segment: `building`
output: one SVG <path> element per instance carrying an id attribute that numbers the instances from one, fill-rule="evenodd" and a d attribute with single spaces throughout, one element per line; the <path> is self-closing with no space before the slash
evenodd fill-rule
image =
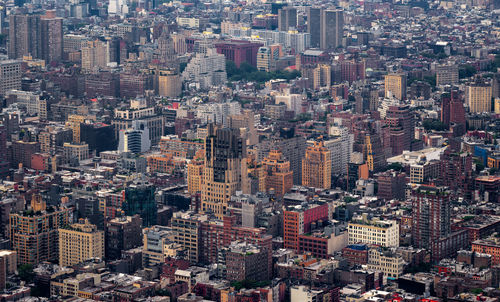
<path id="1" fill-rule="evenodd" d="M 385 75 L 385 87 L 384 85 L 385 93 L 386 98 L 394 97 L 399 100 L 406 100 L 406 95 L 407 85 L 406 74 L 402 73 L 396 73 L 392 74 Z"/>
<path id="2" fill-rule="evenodd" d="M 178 244 L 174 244 L 174 232 L 170 228 L 156 225 L 148 228 L 143 229 L 143 246 L 142 250 L 143 258 L 143 267 L 149 267 L 160 264 L 163 264 L 168 257 L 174 257 L 181 256 L 181 251 L 183 255 L 183 248 Z"/>
<path id="3" fill-rule="evenodd" d="M 162 70 L 158 70 L 157 75 L 157 85 L 158 95 L 173 98 L 177 97 L 181 94 L 182 90 L 182 81 L 181 77 L 175 70 L 169 69 L 164 69 Z"/>
<path id="4" fill-rule="evenodd" d="M 47 18 L 41 17 L 41 58 L 44 59 L 47 64 L 53 62 L 57 62 L 63 60 L 63 28 L 62 26 L 63 22 L 63 18 Z"/>
<path id="5" fill-rule="evenodd" d="M 15 251 L 7 250 L 0 250 L 0 290 L 1 290 L 5 289 L 6 285 L 6 280 L 8 275 L 15 274 L 17 270 L 17 254 Z"/>
<path id="6" fill-rule="evenodd" d="M 286 193 L 290 191 L 293 185 L 293 171 L 290 170 L 290 162 L 285 159 L 281 151 L 277 150 L 271 150 L 268 155 L 262 162 L 263 168 L 265 172 L 265 181 L 266 193 L 273 189 L 276 195 L 282 197 Z"/>
<path id="7" fill-rule="evenodd" d="M 187 179 L 188 191 L 190 195 L 194 195 L 202 192 L 202 186 L 204 171 L 204 161 L 200 159 L 193 159 L 187 166 Z"/>
<path id="8" fill-rule="evenodd" d="M 349 131 L 346 127 L 342 127 L 332 126 L 329 130 L 330 138 L 323 141 L 325 147 L 330 150 L 331 156 L 332 171 L 332 175 L 346 175 L 348 166 L 353 149 L 354 137 Z"/>
<path id="9" fill-rule="evenodd" d="M 322 142 L 314 142 L 314 145 L 307 147 L 306 151 L 305 156 L 302 162 L 302 185 L 305 186 L 317 188 L 328 189 L 331 187 L 331 169 L 332 165 L 331 160 L 331 151 L 326 148 Z"/>
<path id="10" fill-rule="evenodd" d="M 453 85 L 458 84 L 459 80 L 458 64 L 450 64 L 448 65 L 442 65 L 436 66 L 436 84 L 437 86 L 444 85 Z"/>
<path id="11" fill-rule="evenodd" d="M 245 41 L 232 40 L 232 41 L 221 42 L 215 44 L 216 49 L 218 54 L 223 54 L 227 60 L 234 62 L 237 68 L 240 68 L 241 63 L 245 62 L 255 67 L 257 66 L 257 54 L 258 50 L 262 45 L 261 43 L 257 43 Z"/>
<path id="12" fill-rule="evenodd" d="M 400 200 L 404 200 L 406 196 L 405 195 L 406 177 L 406 173 L 402 172 L 390 171 L 385 171 L 387 172 L 379 173 L 376 177 L 378 186 L 377 197 L 384 200 L 394 200 L 392 199 Z"/>
<path id="13" fill-rule="evenodd" d="M 330 204 L 326 202 L 318 202 L 304 205 L 290 206 L 284 211 L 283 219 L 284 239 L 284 247 L 298 251 L 299 249 L 299 236 L 310 232 L 312 227 L 313 222 L 323 221 L 327 221 L 330 219 L 332 210 Z"/>
<path id="14" fill-rule="evenodd" d="M 343 36 L 344 18 L 343 10 L 339 9 L 322 9 L 320 13 L 320 49 L 334 49 L 342 45 Z"/>
<path id="15" fill-rule="evenodd" d="M 417 248 L 428 248 L 431 252 L 432 260 L 437 261 L 443 258 L 453 256 L 456 252 L 464 247 L 468 244 L 468 234 L 467 229 L 452 233 L 450 225 L 451 213 L 450 191 L 443 187 L 439 187 L 422 185 L 413 188 L 411 193 L 412 199 L 412 234 L 413 246 Z"/>
<path id="16" fill-rule="evenodd" d="M 71 266 L 83 262 L 87 260 L 96 258 L 100 259 L 104 259 L 105 252 L 104 237 L 104 231 L 98 230 L 96 225 L 90 224 L 88 220 L 84 220 L 77 223 L 60 228 L 59 229 L 59 265 L 64 266 Z"/>
<path id="17" fill-rule="evenodd" d="M 62 209 L 47 208 L 46 204 L 42 199 L 40 195 L 33 195 L 31 202 L 31 209 L 20 213 L 10 214 L 10 237 L 12 248 L 17 252 L 18 260 L 18 264 L 30 264 L 34 265 L 46 261 L 56 261 L 58 258 L 58 229 L 69 224 L 69 217 L 70 209 L 60 208 Z"/>
<path id="18" fill-rule="evenodd" d="M 205 221 L 209 218 L 205 215 L 197 215 L 192 212 L 175 212 L 171 221 L 172 229 L 174 232 L 174 241 L 182 246 L 187 252 L 186 259 L 194 264 L 200 262 L 201 226 L 202 221 Z"/>
<path id="19" fill-rule="evenodd" d="M 2 60 L 0 63 L 0 95 L 5 96 L 8 91 L 13 90 L 21 90 L 21 78 L 22 74 L 21 67 L 21 62 L 16 60 Z"/>
<path id="20" fill-rule="evenodd" d="M 315 7 L 307 7 L 307 31 L 311 36 L 311 47 L 315 48 L 319 48 L 320 47 L 321 35 L 321 8 Z"/>
<path id="21" fill-rule="evenodd" d="M 340 251 L 348 245 L 348 233 L 345 229 L 325 221 L 319 221 L 312 224 L 310 233 L 299 235 L 299 253 L 304 254 L 310 254 L 314 257 L 322 259 L 327 259 L 336 252 Z"/>
<path id="22" fill-rule="evenodd" d="M 266 280 L 269 275 L 267 263 L 267 253 L 260 249 L 258 246 L 244 242 L 235 241 L 227 248 L 225 256 L 226 275 L 225 279 L 232 281 L 255 280 Z"/>
<path id="23" fill-rule="evenodd" d="M 201 212 L 205 213 L 209 212 L 214 213 L 217 218 L 221 219 L 225 213 L 231 196 L 238 190 L 242 190 L 245 194 L 249 190 L 246 160 L 246 143 L 241 137 L 238 129 L 222 128 L 216 129 L 214 125 L 209 124 L 208 135 L 205 140 L 205 163 L 203 172 L 204 174 L 201 195 L 202 207 Z"/>
<path id="24" fill-rule="evenodd" d="M 297 27 L 297 9 L 294 7 L 290 7 L 286 6 L 281 9 L 278 10 L 278 30 L 281 31 L 288 31 L 292 29 L 296 29 Z"/>
<path id="25" fill-rule="evenodd" d="M 377 218 L 370 219 L 365 215 L 354 220 L 348 224 L 349 245 L 351 245 L 360 243 L 377 245 L 387 247 L 399 247 L 399 226 L 395 220 L 381 220 Z"/>
<path id="26" fill-rule="evenodd" d="M 393 280 L 399 278 L 399 276 L 403 274 L 405 265 L 405 262 L 403 258 L 395 253 L 391 250 L 384 250 L 380 248 L 371 248 L 368 252 L 368 259 L 367 268 L 374 271 L 378 272 L 382 272 L 388 278 Z"/>
<path id="27" fill-rule="evenodd" d="M 182 80 L 188 84 L 193 82 L 200 89 L 207 89 L 213 86 L 218 86 L 226 83 L 227 79 L 226 66 L 226 59 L 224 55 L 212 48 L 208 48 L 206 52 L 202 53 L 197 53 L 186 66 L 186 67 L 182 73 Z"/>
<path id="28" fill-rule="evenodd" d="M 465 95 L 466 103 L 469 109 L 469 112 L 474 113 L 492 112 L 492 87 L 490 84 L 480 83 L 472 83 L 467 85 L 465 91 Z"/>
<path id="29" fill-rule="evenodd" d="M 119 142 L 118 149 L 120 152 L 124 152 L 139 153 L 148 151 L 151 147 L 151 143 L 149 131 L 148 127 L 146 122 L 142 121 L 132 121 L 132 128 L 119 131 Z"/>
<path id="30" fill-rule="evenodd" d="M 120 259 L 122 251 L 131 249 L 140 246 L 142 242 L 141 238 L 142 232 L 142 220 L 138 214 L 133 216 L 125 216 L 119 217 L 109 220 L 106 224 L 105 251 L 106 259 L 111 260 Z"/>
<path id="31" fill-rule="evenodd" d="M 82 143 L 68 143 L 68 142 L 63 144 L 64 156 L 67 161 L 77 160 L 79 162 L 90 158 L 89 149 L 89 148 L 88 144 Z"/>
<path id="32" fill-rule="evenodd" d="M 31 56 L 32 58 L 39 59 L 42 55 L 42 41 L 40 28 L 42 28 L 41 23 L 40 15 L 27 15 L 13 14 L 9 16 L 9 32 L 8 55 L 10 59 L 18 59 L 24 56 Z"/>
<path id="33" fill-rule="evenodd" d="M 106 42 L 99 40 L 93 40 L 95 41 L 90 41 L 86 43 L 86 45 L 82 47 L 81 52 L 81 61 L 82 69 L 86 71 L 90 71 L 97 68 L 101 68 L 106 67 L 109 62 L 110 62 L 109 57 L 108 45 Z"/>
<path id="34" fill-rule="evenodd" d="M 40 144 L 37 142 L 13 141 L 12 144 L 12 160 L 11 165 L 16 168 L 17 168 L 21 163 L 23 167 L 31 168 L 31 162 L 32 156 L 36 153 L 40 152 Z"/>
<path id="35" fill-rule="evenodd" d="M 485 239 L 479 239 L 472 242 L 472 251 L 477 253 L 481 253 L 488 254 L 492 256 L 491 265 L 495 266 L 500 264 L 500 242 L 497 238 L 492 236 L 492 237 Z"/>
<path id="36" fill-rule="evenodd" d="M 415 138 L 415 121 L 414 114 L 411 108 L 407 105 L 397 105 L 395 106 L 389 106 L 389 107 L 386 113 L 385 123 L 389 126 L 390 140 L 390 146 L 392 150 L 392 155 L 397 155 L 401 154 L 406 150 L 410 151 L 411 149 L 412 142 Z"/>
<path id="37" fill-rule="evenodd" d="M 127 216 L 132 216 L 137 214 L 141 215 L 143 226 L 150 226 L 156 224 L 157 214 L 157 207 L 155 199 L 155 188 L 153 185 L 140 181 L 135 181 L 135 182 L 126 187 L 124 191 L 125 200 L 122 206 L 122 209 Z"/>

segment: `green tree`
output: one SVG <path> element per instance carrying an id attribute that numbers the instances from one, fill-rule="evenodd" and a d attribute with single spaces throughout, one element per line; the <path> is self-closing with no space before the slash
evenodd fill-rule
<path id="1" fill-rule="evenodd" d="M 29 283 L 33 281 L 35 274 L 33 271 L 33 266 L 30 264 L 23 264 L 18 267 L 18 274 L 19 278 L 27 283 Z"/>

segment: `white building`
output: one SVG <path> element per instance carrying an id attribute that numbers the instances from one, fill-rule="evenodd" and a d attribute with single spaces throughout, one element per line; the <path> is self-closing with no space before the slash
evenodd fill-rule
<path id="1" fill-rule="evenodd" d="M 399 226 L 396 220 L 379 220 L 378 218 L 368 219 L 366 213 L 362 217 L 354 218 L 348 225 L 348 230 L 349 244 L 358 244 L 356 243 L 372 244 L 385 247 L 399 247 Z"/>
<path id="2" fill-rule="evenodd" d="M 108 9 L 108 14 L 112 16 L 116 15 L 121 17 L 125 17 L 125 15 L 127 15 L 129 11 L 128 5 L 128 1 L 126 0 L 109 0 Z"/>
<path id="3" fill-rule="evenodd" d="M 290 289 L 290 296 L 291 302 L 314 302 L 319 301 L 319 297 L 323 292 L 322 290 L 318 290 L 310 289 L 309 286 L 302 285 L 298 285 L 296 286 L 292 286 Z"/>
<path id="4" fill-rule="evenodd" d="M 347 175 L 347 170 L 351 155 L 353 151 L 354 135 L 349 133 L 349 131 L 347 128 L 338 126 L 332 126 L 329 130 L 329 135 L 333 137 L 328 140 L 324 141 L 324 146 L 331 151 L 332 167 L 332 175 L 341 175 L 339 174 Z"/>
<path id="5" fill-rule="evenodd" d="M 25 107 L 28 115 L 37 115 L 41 112 L 40 108 L 41 104 L 40 99 L 40 95 L 37 93 L 29 91 L 11 90 L 6 93 L 6 97 L 15 97 L 18 104 L 22 106 L 19 107 Z"/>
<path id="6" fill-rule="evenodd" d="M 285 94 L 277 95 L 275 97 L 275 104 L 279 104 L 282 103 L 286 105 L 288 110 L 294 111 L 295 115 L 302 113 L 302 108 L 303 96 L 300 94 L 290 94 L 289 92 L 285 92 Z"/>
<path id="7" fill-rule="evenodd" d="M 214 48 L 208 48 L 206 53 L 197 53 L 195 57 L 188 63 L 182 74 L 183 81 L 189 83 L 195 84 L 198 89 L 207 89 L 213 86 L 221 85 L 227 82 L 226 63 L 225 56 L 222 54 L 218 54 Z"/>
<path id="8" fill-rule="evenodd" d="M 196 112 L 196 117 L 200 119 L 204 123 L 215 123 L 221 125 L 228 126 L 229 116 L 233 115 L 237 115 L 241 114 L 241 104 L 237 102 L 226 102 L 224 103 L 217 103 L 203 104 L 198 106 Z"/>
<path id="9" fill-rule="evenodd" d="M 149 134 L 149 130 L 146 122 L 142 121 L 132 121 L 132 129 L 121 130 L 119 133 L 119 144 L 118 151 L 123 152 L 139 153 L 148 151 L 151 147 L 151 142 Z"/>

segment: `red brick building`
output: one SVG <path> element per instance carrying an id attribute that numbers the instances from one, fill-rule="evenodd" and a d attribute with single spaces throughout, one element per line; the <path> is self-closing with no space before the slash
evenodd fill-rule
<path id="1" fill-rule="evenodd" d="M 222 54 L 226 57 L 226 60 L 233 61 L 238 68 L 240 67 L 241 63 L 246 62 L 251 65 L 255 67 L 257 66 L 257 53 L 259 48 L 264 45 L 260 43 L 255 43 L 244 41 L 233 40 L 231 41 L 223 42 L 215 44 L 216 50 L 217 48 L 217 53 Z"/>

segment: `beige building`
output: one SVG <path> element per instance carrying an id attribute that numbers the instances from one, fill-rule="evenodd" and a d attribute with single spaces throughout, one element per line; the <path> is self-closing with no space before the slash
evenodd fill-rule
<path id="1" fill-rule="evenodd" d="M 183 246 L 187 252 L 187 259 L 192 263 L 198 263 L 200 260 L 200 247 L 199 245 L 201 241 L 201 222 L 208 219 L 207 215 L 202 215 L 196 214 L 192 212 L 177 212 L 173 214 L 171 222 L 172 228 L 175 234 L 174 241 L 179 244 Z"/>
<path id="2" fill-rule="evenodd" d="M 458 84 L 459 80 L 458 65 L 454 64 L 450 64 L 448 65 L 440 65 L 436 67 L 436 85 L 449 85 Z"/>
<path id="3" fill-rule="evenodd" d="M 97 226 L 89 223 L 87 219 L 79 223 L 73 224 L 68 227 L 62 228 L 59 229 L 59 264 L 62 266 L 69 266 L 80 263 L 93 258 L 97 258 L 104 259 L 104 232 L 97 229 Z"/>
<path id="4" fill-rule="evenodd" d="M 85 44 L 81 49 L 82 63 L 81 65 L 83 70 L 90 71 L 96 68 L 102 68 L 106 67 L 109 62 L 109 52 L 107 43 L 99 40 L 90 41 Z"/>
<path id="5" fill-rule="evenodd" d="M 399 226 L 395 220 L 380 220 L 376 218 L 369 220 L 365 214 L 364 216 L 353 219 L 348 225 L 348 238 L 349 244 L 355 244 L 359 243 L 370 244 L 387 247 L 399 247 Z"/>
<path id="6" fill-rule="evenodd" d="M 331 188 L 331 170 L 332 166 L 331 161 L 331 151 L 324 147 L 323 142 L 314 142 L 314 145 L 307 147 L 304 159 L 302 161 L 302 186 L 326 189 Z"/>
<path id="7" fill-rule="evenodd" d="M 202 188 L 203 174 L 204 165 L 203 160 L 198 159 L 194 159 L 188 164 L 187 169 L 187 178 L 188 190 L 189 194 L 193 195 L 201 192 Z"/>
<path id="8" fill-rule="evenodd" d="M 0 95 L 5 96 L 6 92 L 10 90 L 21 90 L 21 78 L 22 74 L 21 65 L 21 61 L 13 60 L 5 60 L 0 62 Z"/>
<path id="9" fill-rule="evenodd" d="M 313 71 L 313 87 L 316 91 L 322 88 L 326 88 L 329 89 L 331 84 L 331 65 L 325 64 L 319 64 Z"/>
<path id="10" fill-rule="evenodd" d="M 492 96 L 492 86 L 488 84 L 480 83 L 472 83 L 466 87 L 466 102 L 469 108 L 469 111 L 473 113 L 491 112 Z"/>
<path id="11" fill-rule="evenodd" d="M 368 270 L 371 270 L 379 272 L 383 272 L 385 276 L 389 278 L 396 279 L 403 274 L 404 270 L 405 262 L 401 256 L 396 254 L 390 250 L 383 250 L 380 248 L 371 248 L 368 253 L 368 261 L 367 266 Z"/>
<path id="12" fill-rule="evenodd" d="M 410 165 L 410 183 L 418 184 L 423 183 L 427 180 L 438 176 L 440 167 L 440 161 L 436 160 L 432 160 L 430 161 L 422 162 L 418 162 L 414 164 Z"/>
<path id="13" fill-rule="evenodd" d="M 75 158 L 79 161 L 85 160 L 90 158 L 89 152 L 89 148 L 88 144 L 82 143 L 78 144 L 74 143 L 64 143 L 63 147 L 64 153 L 64 157 L 68 160 Z"/>
<path id="14" fill-rule="evenodd" d="M 0 250 L 0 261 L 5 261 L 5 272 L 8 274 L 14 274 L 17 270 L 17 252 L 12 250 Z"/>
<path id="15" fill-rule="evenodd" d="M 164 263 L 167 257 L 175 257 L 184 252 L 185 251 L 184 247 L 174 241 L 175 237 L 175 234 L 171 228 L 160 226 L 152 226 L 152 227 L 143 229 L 143 248 L 142 252 L 143 256 L 143 267 L 149 267 Z"/>
<path id="16" fill-rule="evenodd" d="M 403 73 L 393 73 L 395 74 L 391 74 L 385 75 L 385 97 L 390 97 L 390 94 L 391 95 L 400 100 L 402 100 L 406 99 L 406 92 L 407 86 L 406 75 Z"/>
<path id="17" fill-rule="evenodd" d="M 173 70 L 159 70 L 157 74 L 158 90 L 158 95 L 168 97 L 177 97 L 181 94 L 182 90 L 182 81 L 180 75 Z"/>

